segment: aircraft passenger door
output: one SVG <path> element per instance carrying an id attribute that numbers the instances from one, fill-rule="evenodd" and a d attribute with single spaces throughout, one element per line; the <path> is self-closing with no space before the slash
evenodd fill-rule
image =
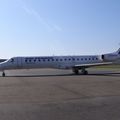
<path id="1" fill-rule="evenodd" d="M 23 58 L 19 57 L 17 59 L 17 66 L 18 68 L 22 68 L 22 59 Z"/>

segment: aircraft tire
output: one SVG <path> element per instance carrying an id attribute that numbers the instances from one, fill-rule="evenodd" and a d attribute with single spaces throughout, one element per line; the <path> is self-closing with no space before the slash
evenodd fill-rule
<path id="1" fill-rule="evenodd" d="M 5 77 L 5 72 L 3 72 L 2 75 L 2 77 Z"/>
<path id="2" fill-rule="evenodd" d="M 77 75 L 79 74 L 79 70 L 77 69 L 73 69 L 74 74 Z"/>

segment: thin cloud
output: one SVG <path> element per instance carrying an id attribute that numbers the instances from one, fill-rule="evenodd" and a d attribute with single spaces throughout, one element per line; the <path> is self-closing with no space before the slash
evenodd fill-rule
<path id="1" fill-rule="evenodd" d="M 58 31 L 62 31 L 62 28 L 59 26 L 55 24 L 53 25 L 54 29 L 56 29 Z"/>
<path id="2" fill-rule="evenodd" d="M 17 0 L 21 6 L 24 11 L 28 14 L 34 16 L 38 21 L 39 19 L 39 22 L 43 25 L 50 31 L 54 31 L 54 30 L 58 31 L 62 31 L 62 28 L 57 25 L 53 24 L 54 25 L 50 24 L 47 24 L 49 23 L 45 21 L 44 18 L 40 16 L 40 15 L 37 11 L 32 8 L 29 7 L 25 4 L 26 3 L 21 0 Z"/>

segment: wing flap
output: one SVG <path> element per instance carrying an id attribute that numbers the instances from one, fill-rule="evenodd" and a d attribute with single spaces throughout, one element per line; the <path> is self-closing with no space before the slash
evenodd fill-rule
<path id="1" fill-rule="evenodd" d="M 84 64 L 79 64 L 72 67 L 75 68 L 79 68 L 77 69 L 86 68 L 98 66 L 109 65 L 114 64 L 111 62 L 106 62 L 102 63 L 96 63 Z"/>

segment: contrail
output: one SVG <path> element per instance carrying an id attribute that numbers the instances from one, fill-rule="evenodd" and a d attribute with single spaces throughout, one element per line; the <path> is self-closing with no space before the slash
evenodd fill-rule
<path id="1" fill-rule="evenodd" d="M 57 25 L 53 24 L 54 25 L 50 24 L 52 25 L 48 24 L 49 23 L 45 21 L 43 17 L 41 17 L 39 13 L 35 10 L 32 8 L 30 8 L 25 4 L 26 3 L 21 0 L 16 0 L 21 4 L 22 10 L 23 8 L 26 13 L 31 15 L 37 18 L 41 24 L 45 26 L 49 31 L 54 31 L 54 30 L 58 31 L 62 31 L 62 28 Z"/>

